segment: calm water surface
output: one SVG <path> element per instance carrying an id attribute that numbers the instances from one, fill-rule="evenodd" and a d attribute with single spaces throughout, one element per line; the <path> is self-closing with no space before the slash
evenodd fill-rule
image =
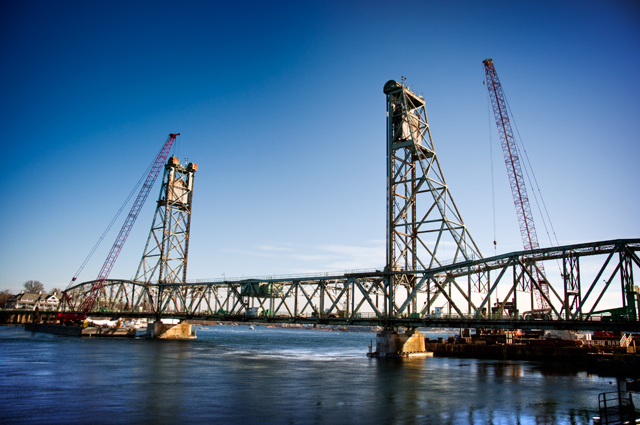
<path id="1" fill-rule="evenodd" d="M 597 397 L 600 392 L 615 391 L 615 380 L 574 370 L 565 365 L 547 366 L 532 362 L 441 358 L 386 360 L 369 359 L 365 355 L 374 333 L 331 332 L 257 327 L 252 331 L 246 326 L 217 326 L 198 330 L 198 339 L 193 341 L 160 341 L 124 339 L 85 339 L 28 332 L 18 327 L 0 327 L 0 424 L 51 424 L 253 424 L 590 424 L 592 417 L 597 415 Z"/>

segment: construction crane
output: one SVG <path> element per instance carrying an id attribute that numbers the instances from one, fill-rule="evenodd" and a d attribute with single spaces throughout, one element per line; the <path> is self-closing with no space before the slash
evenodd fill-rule
<path id="1" fill-rule="evenodd" d="M 152 165 L 150 170 L 135 201 L 96 279 L 93 284 L 89 294 L 81 305 L 76 309 L 69 295 L 66 290 L 62 292 L 63 303 L 65 301 L 70 310 L 69 312 L 61 312 L 56 315 L 56 319 L 64 321 L 85 320 L 100 291 L 103 287 L 134 224 L 147 198 L 150 191 L 154 184 L 176 138 L 180 133 L 175 134 L 170 134 Z"/>
<path id="2" fill-rule="evenodd" d="M 493 63 L 492 59 L 483 60 L 485 70 L 486 82 L 499 135 L 517 215 L 525 251 L 539 248 L 539 244 L 528 197 L 517 148 L 510 122 L 506 99 Z M 532 275 L 538 286 L 533 288 L 539 308 L 543 310 L 548 308 L 549 290 L 548 284 L 544 276 L 543 263 L 537 263 L 533 269 Z"/>

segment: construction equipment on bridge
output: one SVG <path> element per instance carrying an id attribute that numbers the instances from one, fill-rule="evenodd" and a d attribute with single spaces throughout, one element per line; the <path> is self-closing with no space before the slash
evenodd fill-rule
<path id="1" fill-rule="evenodd" d="M 241 295 L 245 297 L 268 297 L 277 296 L 281 295 L 281 287 L 273 283 L 253 282 L 246 282 L 241 287 Z"/>
<path id="2" fill-rule="evenodd" d="M 511 125 L 505 96 L 493 63 L 492 59 L 483 60 L 485 71 L 486 83 L 490 98 L 499 135 L 519 224 L 525 251 L 539 248 L 538 239 L 528 198 L 517 147 Z M 531 266 L 537 278 L 529 280 L 523 279 L 523 286 L 520 290 L 534 292 L 540 310 L 549 309 L 549 286 L 545 276 L 543 263 Z"/>
<path id="3" fill-rule="evenodd" d="M 71 312 L 62 312 L 57 315 L 57 320 L 84 320 L 96 299 L 110 273 L 127 238 L 144 204 L 153 185 L 159 174 L 162 165 L 166 159 L 173 144 L 176 138 L 180 133 L 175 134 L 170 134 L 157 156 L 137 197 L 102 267 L 88 294 L 78 306 L 74 305 L 71 298 L 67 293 L 68 288 L 63 293 L 63 300 L 69 308 Z"/>

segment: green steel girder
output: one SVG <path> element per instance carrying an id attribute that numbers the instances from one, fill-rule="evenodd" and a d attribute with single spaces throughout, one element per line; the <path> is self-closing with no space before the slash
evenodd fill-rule
<path id="1" fill-rule="evenodd" d="M 556 284 L 547 277 L 551 297 L 547 298 L 554 318 L 563 320 L 553 322 L 594 322 L 595 311 L 603 309 L 602 300 L 616 294 L 621 304 L 629 313 L 628 323 L 638 323 L 637 305 L 638 291 L 634 276 L 639 276 L 640 261 L 638 257 L 640 238 L 597 242 L 517 252 L 409 273 L 401 271 L 386 273 L 382 271 L 311 276 L 302 278 L 276 277 L 260 280 L 284 289 L 276 295 L 251 297 L 265 310 L 267 302 L 271 302 L 270 319 L 283 321 L 312 320 L 304 314 L 310 312 L 316 322 L 338 315 L 340 304 L 350 299 L 341 320 L 362 320 L 366 317 L 387 323 L 401 323 L 405 316 L 424 321 L 433 320 L 430 309 L 441 295 L 453 313 L 452 319 L 486 321 L 488 327 L 493 326 L 490 318 L 483 315 L 483 310 L 491 306 L 498 288 L 507 288 L 496 309 L 502 313 L 509 298 L 513 296 L 518 307 L 525 307 L 527 302 L 518 299 L 518 293 L 522 293 L 519 281 L 527 278 L 536 285 L 537 264 L 544 261 L 572 258 L 575 263 L 575 273 L 581 273 L 578 259 L 593 258 L 599 266 L 594 269 L 594 280 L 589 279 L 586 291 L 581 288 L 579 279 L 571 287 L 567 286 L 564 278 Z M 216 313 L 221 310 L 236 316 L 247 312 L 248 304 L 243 299 L 241 288 L 245 280 L 223 280 L 165 285 L 113 279 L 106 282 L 93 311 L 119 311 L 124 314 L 141 314 L 199 316 Z M 78 284 L 68 290 L 75 304 L 80 304 L 90 292 L 93 281 Z M 485 282 L 487 289 L 484 293 L 465 290 L 471 280 Z M 388 290 L 389 275 L 396 276 L 396 282 L 403 282 L 392 291 Z M 425 300 L 425 307 L 407 314 L 409 306 Z M 571 306 L 567 304 L 567 287 L 573 296 L 580 294 Z M 611 284 L 618 276 L 621 281 L 621 288 Z M 394 305 L 393 314 L 383 308 Z M 588 313 L 582 313 L 584 320 L 580 320 L 579 310 Z M 390 293 L 397 298 L 389 302 Z M 607 326 L 594 323 L 595 327 Z"/>

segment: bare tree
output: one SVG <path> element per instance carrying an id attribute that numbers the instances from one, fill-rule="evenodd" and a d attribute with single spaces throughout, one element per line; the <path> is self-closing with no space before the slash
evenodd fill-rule
<path id="1" fill-rule="evenodd" d="M 10 290 L 4 290 L 0 292 L 0 308 L 5 308 L 8 298 L 12 296 L 13 295 Z"/>
<path id="2" fill-rule="evenodd" d="M 52 294 L 57 294 L 62 292 L 62 290 L 56 287 L 55 287 L 49 292 Z"/>
<path id="3" fill-rule="evenodd" d="M 37 293 L 40 291 L 44 291 L 44 285 L 39 281 L 31 280 L 29 280 L 23 284 L 24 287 L 27 292 L 33 293 Z"/>

